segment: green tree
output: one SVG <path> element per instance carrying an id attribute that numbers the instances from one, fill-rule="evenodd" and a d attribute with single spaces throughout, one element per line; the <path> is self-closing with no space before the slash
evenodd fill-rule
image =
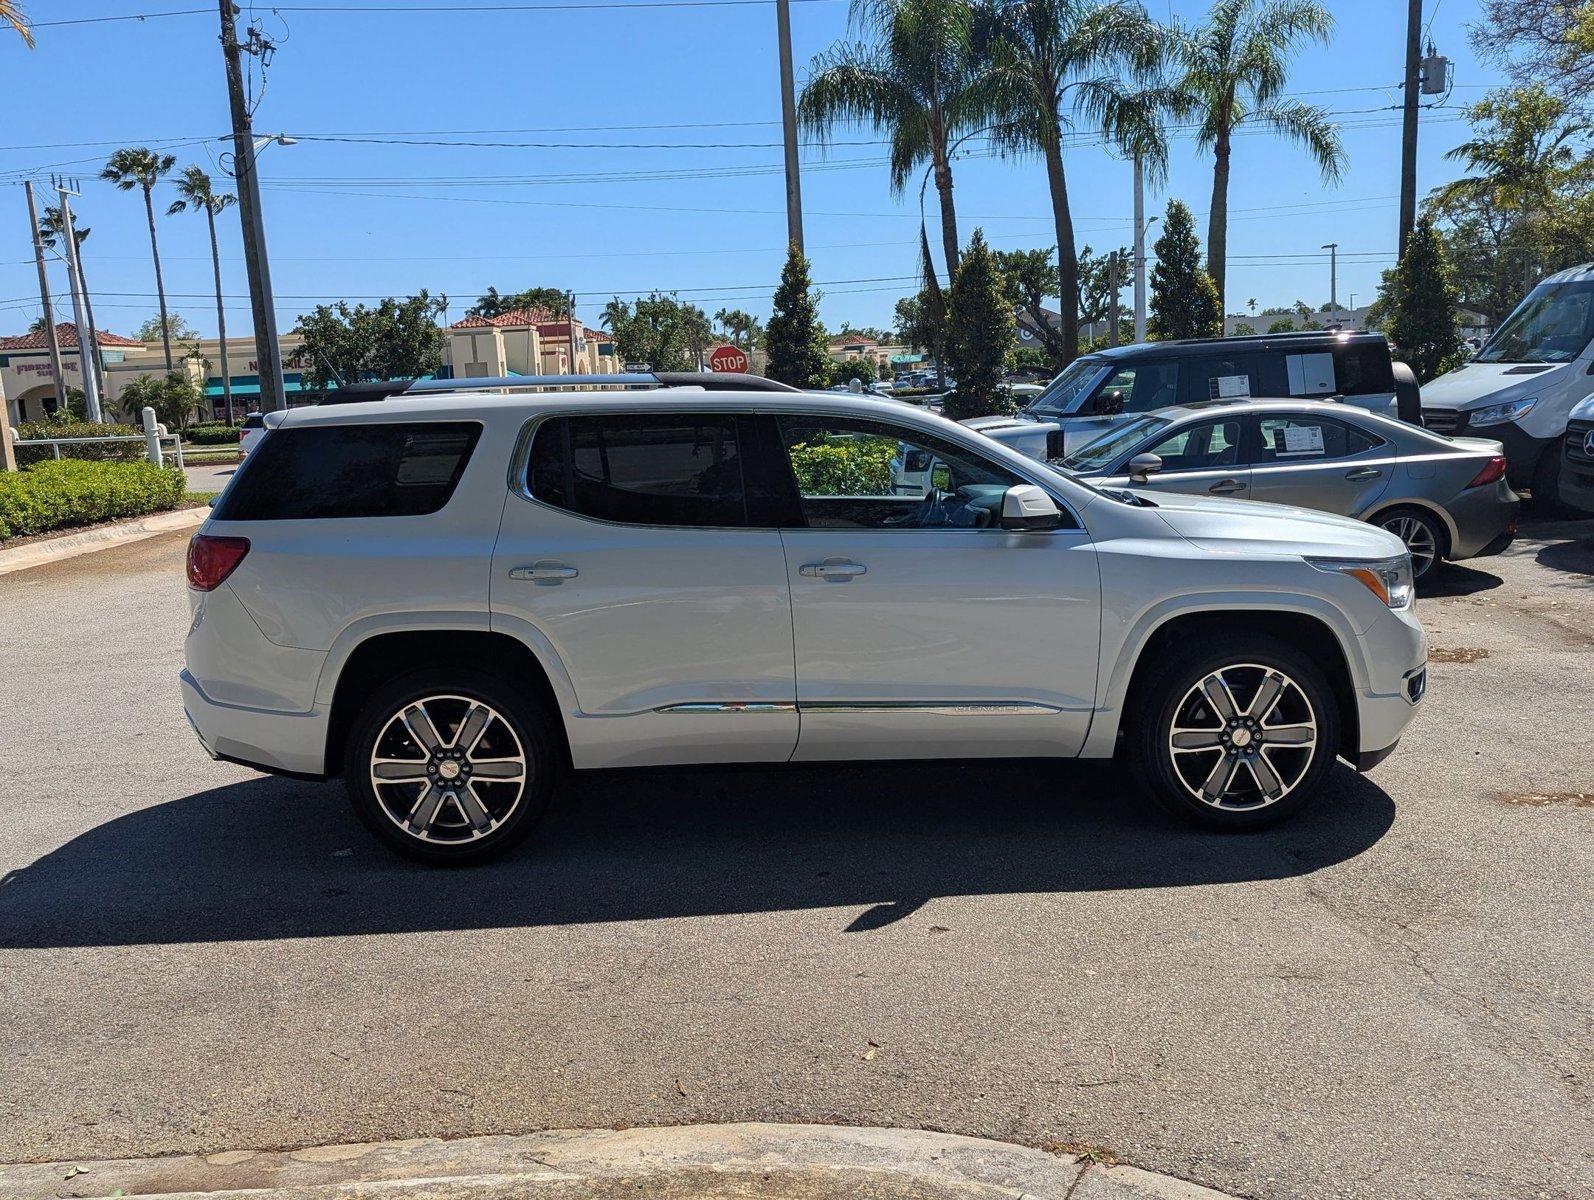
<path id="1" fill-rule="evenodd" d="M 1245 126 L 1270 130 L 1304 147 L 1318 165 L 1326 182 L 1339 180 L 1346 160 L 1338 133 L 1324 108 L 1281 98 L 1288 81 L 1288 58 L 1301 46 L 1312 42 L 1327 43 L 1334 18 L 1319 0 L 1215 0 L 1205 24 L 1178 39 L 1182 72 L 1175 112 L 1198 121 L 1197 144 L 1214 153 L 1213 185 L 1207 236 L 1208 265 L 1222 312 L 1225 291 L 1228 197 L 1233 133 Z"/>
<path id="2" fill-rule="evenodd" d="M 189 165 L 182 173 L 176 183 L 177 199 L 168 207 L 168 216 L 188 211 L 204 214 L 207 222 L 212 258 L 225 415 L 229 425 L 235 421 L 235 415 L 232 394 L 219 249 L 215 219 L 217 215 L 236 203 L 237 199 L 233 194 L 216 192 L 210 176 L 197 165 Z"/>
<path id="3" fill-rule="evenodd" d="M 1574 101 L 1584 100 L 1594 89 L 1594 4 L 1587 0 L 1485 0 L 1482 21 L 1470 28 L 1472 43 L 1482 56 L 1505 67 L 1513 79 L 1529 86 L 1545 80 L 1557 94 Z"/>
<path id="4" fill-rule="evenodd" d="M 754 316 L 744 310 L 721 308 L 714 314 L 714 319 L 726 338 L 734 345 L 750 353 L 761 344 L 764 332 L 763 324 Z"/>
<path id="5" fill-rule="evenodd" d="M 772 314 L 766 326 L 765 345 L 768 357 L 767 377 L 801 388 L 825 386 L 829 372 L 829 361 L 818 320 L 816 301 L 810 289 L 809 265 L 807 259 L 793 245 L 783 268 L 781 281 L 774 297 Z"/>
<path id="6" fill-rule="evenodd" d="M 1286 333 L 1295 331 L 1295 325 L 1293 319 L 1285 317 L 1274 321 L 1270 324 L 1267 330 L 1268 334 Z"/>
<path id="7" fill-rule="evenodd" d="M 959 247 L 950 156 L 955 140 L 983 124 L 987 113 L 971 44 L 971 9 L 966 0 L 852 0 L 851 18 L 874 42 L 841 42 L 813 60 L 797 107 L 803 127 L 817 142 L 824 143 L 838 127 L 857 124 L 871 128 L 889 140 L 889 175 L 892 194 L 901 195 L 920 165 L 929 162 L 939 198 L 943 248 L 949 273 L 957 269 Z"/>
<path id="8" fill-rule="evenodd" d="M 831 360 L 829 367 L 828 382 L 830 386 L 846 386 L 855 378 L 866 386 L 876 380 L 877 374 L 873 361 L 865 357 Z"/>
<path id="9" fill-rule="evenodd" d="M 490 286 L 474 305 L 468 309 L 466 315 L 493 318 L 516 310 L 544 309 L 556 317 L 565 317 L 569 310 L 569 297 L 567 292 L 561 289 L 549 287 L 534 287 L 510 294 L 500 294 L 495 287 Z"/>
<path id="10" fill-rule="evenodd" d="M 411 379 L 435 373 L 442 367 L 446 337 L 436 320 L 446 308 L 446 297 L 432 297 L 425 289 L 404 300 L 388 297 L 372 308 L 340 301 L 331 306 L 323 305 L 300 317 L 293 331 L 304 340 L 300 353 L 308 386 L 321 389 L 359 382 Z"/>
<path id="11" fill-rule="evenodd" d="M 627 362 L 647 362 L 652 370 L 676 371 L 696 369 L 701 352 L 712 339 L 706 314 L 695 306 L 683 303 L 674 296 L 656 292 L 629 303 L 614 297 L 605 307 L 600 321 L 610 332 L 620 357 Z"/>
<path id="12" fill-rule="evenodd" d="M 947 397 L 944 407 L 946 416 L 959 420 L 1014 411 L 1014 406 L 1001 387 L 1015 348 L 1017 328 L 1006 282 L 979 228 L 975 230 L 955 278 L 948 307 L 946 356 L 956 378 L 956 390 Z"/>
<path id="13" fill-rule="evenodd" d="M 1170 199 L 1163 223 L 1163 232 L 1154 245 L 1156 261 L 1151 273 L 1148 313 L 1148 333 L 1153 339 L 1164 339 L 1222 336 L 1221 306 L 1216 286 L 1208 273 L 1200 266 L 1200 250 L 1189 209 L 1179 201 Z"/>
<path id="14" fill-rule="evenodd" d="M 1113 286 L 1112 251 L 1096 254 L 1087 244 L 1080 252 L 1078 277 L 1079 309 L 1082 323 L 1107 323 L 1116 305 L 1121 324 L 1124 320 L 1133 321 L 1133 311 L 1121 302 L 1122 290 L 1128 281 L 1125 277 L 1133 260 L 1127 246 L 1117 249 L 1119 274 L 1116 293 Z"/>
<path id="15" fill-rule="evenodd" d="M 198 332 L 181 315 L 173 314 L 163 320 L 161 314 L 153 314 L 139 325 L 134 332 L 134 337 L 143 342 L 150 342 L 168 339 L 177 341 L 190 340 L 199 337 Z"/>
<path id="16" fill-rule="evenodd" d="M 990 47 L 989 91 L 997 97 L 991 108 L 1001 116 L 991 135 L 999 146 L 1012 153 L 1038 153 L 1044 161 L 1053 212 L 1059 282 L 1061 362 L 1071 361 L 1079 352 L 1079 269 L 1063 155 L 1063 138 L 1082 121 L 1126 154 L 1139 156 L 1156 177 L 1162 172 L 1167 152 L 1159 118 L 1172 96 L 1155 82 L 1168 45 L 1163 33 L 1139 5 L 1120 0 L 982 0 L 979 44 Z"/>
<path id="17" fill-rule="evenodd" d="M 145 148 L 123 148 L 111 154 L 100 176 L 125 191 L 140 190 L 144 198 L 162 327 L 165 367 L 168 372 L 173 371 L 170 328 L 159 252 L 152 193 L 155 184 L 175 167 L 175 157 Z"/>
<path id="18" fill-rule="evenodd" d="M 204 400 L 201 393 L 186 373 L 174 371 L 161 376 L 143 375 L 136 377 L 124 386 L 118 400 L 130 423 L 139 426 L 143 407 L 152 407 L 158 421 L 174 433 L 185 430 Z"/>
<path id="19" fill-rule="evenodd" d="M 1252 324 L 1241 322 L 1236 325 L 1234 332 L 1234 336 L 1240 337 L 1249 336 L 1253 336 L 1258 332 Z"/>
<path id="20" fill-rule="evenodd" d="M 1024 320 L 1041 344 L 1039 349 L 1047 366 L 1054 371 L 1061 369 L 1066 360 L 1065 347 L 1059 330 L 1052 324 L 1045 306 L 1048 299 L 1057 296 L 1060 285 L 1056 268 L 1052 260 L 1053 252 L 1050 248 L 1042 250 L 995 251 L 995 258 L 1004 282 L 1008 303 Z"/>
<path id="21" fill-rule="evenodd" d="M 1408 240 L 1406 252 L 1392 271 L 1386 271 L 1380 289 L 1380 302 L 1387 312 L 1386 331 L 1402 358 L 1412 367 L 1422 384 L 1465 361 L 1465 349 L 1456 322 L 1457 294 L 1443 242 L 1429 217 L 1422 216 Z"/>

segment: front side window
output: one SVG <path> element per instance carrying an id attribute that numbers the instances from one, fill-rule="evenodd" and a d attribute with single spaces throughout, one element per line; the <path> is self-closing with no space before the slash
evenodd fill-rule
<path id="1" fill-rule="evenodd" d="M 1078 397 L 1092 388 L 1110 370 L 1104 360 L 1085 357 L 1077 359 L 1049 383 L 1045 389 L 1026 409 L 1029 414 L 1038 417 L 1053 417 L 1071 412 Z"/>
<path id="2" fill-rule="evenodd" d="M 643 525 L 728 527 L 746 525 L 745 492 L 737 422 L 734 416 L 707 414 L 614 414 L 550 418 L 538 425 L 532 446 L 527 478 L 528 491 L 535 499 L 594 519 Z"/>
<path id="3" fill-rule="evenodd" d="M 1491 338 L 1476 358 L 1481 362 L 1558 363 L 1575 359 L 1594 337 L 1594 281 L 1543 285 L 1532 291 Z"/>
<path id="4" fill-rule="evenodd" d="M 1259 463 L 1283 463 L 1295 461 L 1344 458 L 1371 449 L 1380 444 L 1379 439 L 1335 420 L 1310 416 L 1263 416 L 1258 422 L 1260 434 Z"/>
<path id="5" fill-rule="evenodd" d="M 1013 472 L 955 444 L 930 435 L 875 422 L 831 418 L 781 416 L 779 430 L 799 497 L 802 518 L 808 528 L 874 529 L 997 528 L 1005 489 L 1027 482 Z"/>
<path id="6" fill-rule="evenodd" d="M 1112 429 L 1060 460 L 1058 464 L 1066 470 L 1084 473 L 1105 469 L 1131 447 L 1137 445 L 1169 422 L 1164 418 L 1147 416 L 1134 419 Z"/>
<path id="7" fill-rule="evenodd" d="M 1098 393 L 1098 397 L 1109 397 L 1114 391 L 1120 394 L 1125 412 L 1146 412 L 1177 404 L 1178 361 L 1164 361 L 1160 362 L 1144 362 L 1120 369 L 1110 378 Z M 1098 398 L 1098 411 L 1102 407 Z"/>
<path id="8" fill-rule="evenodd" d="M 477 422 L 408 422 L 388 424 L 313 425 L 277 429 L 257 445 L 215 509 L 216 519 L 228 521 L 357 518 L 426 515 L 440 510 L 453 494 L 482 430 Z"/>
<path id="9" fill-rule="evenodd" d="M 1203 422 L 1187 426 L 1148 447 L 1145 452 L 1157 454 L 1163 461 L 1163 471 L 1223 469 L 1238 463 L 1242 423 L 1237 417 L 1223 420 Z"/>

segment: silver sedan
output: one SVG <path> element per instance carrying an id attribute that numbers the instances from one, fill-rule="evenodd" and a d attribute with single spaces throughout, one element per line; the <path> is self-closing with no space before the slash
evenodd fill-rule
<path id="1" fill-rule="evenodd" d="M 1519 500 L 1506 482 L 1504 449 L 1498 441 L 1449 437 L 1343 404 L 1316 401 L 1252 400 L 1164 408 L 1128 420 L 1053 465 L 1102 485 L 1157 491 L 1227 496 L 1294 505 L 1358 518 L 1396 533 L 1408 545 L 1418 579 L 1440 562 L 1500 553 L 1514 537 Z"/>

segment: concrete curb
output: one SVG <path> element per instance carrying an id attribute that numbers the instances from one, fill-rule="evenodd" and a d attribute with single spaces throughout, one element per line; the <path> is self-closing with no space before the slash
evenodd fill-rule
<path id="1" fill-rule="evenodd" d="M 176 530 L 198 526 L 209 514 L 209 507 L 202 506 L 175 510 L 92 528 L 7 549 L 0 549 L 0 575 L 64 560 Z"/>
<path id="2" fill-rule="evenodd" d="M 0 1196 L 10 1200 L 57 1200 L 62 1197 L 262 1198 L 266 1200 L 333 1200 L 338 1197 L 471 1200 L 620 1200 L 887 1200 L 1223 1200 L 1222 1194 L 1172 1177 L 984 1139 L 916 1130 L 746 1123 L 622 1130 L 573 1130 L 445 1141 L 434 1139 L 321 1147 L 294 1151 L 237 1151 L 198 1156 L 0 1166 Z"/>

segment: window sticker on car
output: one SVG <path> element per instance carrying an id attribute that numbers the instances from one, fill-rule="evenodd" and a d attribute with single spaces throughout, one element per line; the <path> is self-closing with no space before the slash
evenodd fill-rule
<path id="1" fill-rule="evenodd" d="M 1285 454 L 1323 454 L 1325 449 L 1323 430 L 1321 426 L 1288 425 L 1283 429 Z"/>
<path id="2" fill-rule="evenodd" d="M 1214 381 L 1216 388 L 1216 398 L 1228 398 L 1247 397 L 1251 395 L 1249 374 L 1218 376 Z"/>

